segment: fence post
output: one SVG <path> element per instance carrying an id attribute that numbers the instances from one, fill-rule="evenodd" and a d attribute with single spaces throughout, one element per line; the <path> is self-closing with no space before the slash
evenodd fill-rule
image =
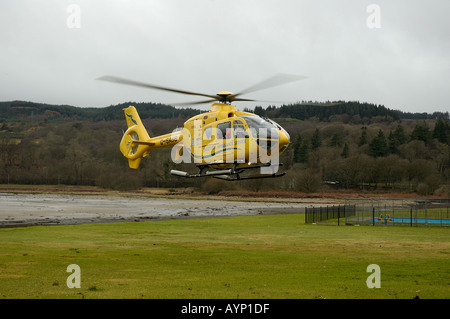
<path id="1" fill-rule="evenodd" d="M 395 222 L 394 219 L 395 221 L 394 217 L 395 219 L 395 213 L 394 200 L 392 200 L 392 217 L 391 215 L 392 224 L 396 223 Z"/>
<path id="2" fill-rule="evenodd" d="M 446 218 L 448 219 L 448 208 L 450 205 L 448 203 L 448 198 L 447 200 L 447 214 Z"/>
<path id="3" fill-rule="evenodd" d="M 410 227 L 412 227 L 412 206 L 410 209 Z"/>
<path id="4" fill-rule="evenodd" d="M 346 217 L 347 219 L 346 212 L 346 205 L 344 205 L 343 208 L 344 220 L 344 224 L 346 224 Z"/>
<path id="5" fill-rule="evenodd" d="M 338 205 L 338 226 L 340 226 L 340 205 Z"/>
<path id="6" fill-rule="evenodd" d="M 375 207 L 372 207 L 372 216 L 373 226 L 375 226 Z"/>

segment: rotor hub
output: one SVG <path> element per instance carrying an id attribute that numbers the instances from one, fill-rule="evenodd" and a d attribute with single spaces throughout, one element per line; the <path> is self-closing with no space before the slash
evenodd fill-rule
<path id="1" fill-rule="evenodd" d="M 233 95 L 233 93 L 228 91 L 222 91 L 218 93 L 215 95 L 222 96 L 226 96 Z"/>
<path id="2" fill-rule="evenodd" d="M 234 95 L 232 94 L 234 93 L 227 91 L 222 91 L 216 94 L 219 98 L 218 99 L 219 101 L 225 103 L 230 102 L 229 97 Z"/>

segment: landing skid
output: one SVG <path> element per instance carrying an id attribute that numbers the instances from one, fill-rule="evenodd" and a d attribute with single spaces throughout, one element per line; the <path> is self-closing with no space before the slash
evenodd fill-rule
<path id="1" fill-rule="evenodd" d="M 228 181 L 245 180 L 253 179 L 270 178 L 280 177 L 285 175 L 285 172 L 277 174 L 276 172 L 269 174 L 240 175 L 245 172 L 252 169 L 256 169 L 264 167 L 270 167 L 272 163 L 267 163 L 265 164 L 261 164 L 253 165 L 242 167 L 237 167 L 237 164 L 234 164 L 232 168 L 219 170 L 215 169 L 211 169 L 210 164 L 202 165 L 198 165 L 199 170 L 197 174 L 190 174 L 186 172 L 182 171 L 175 170 L 171 170 L 170 174 L 174 175 L 187 178 L 204 177 L 212 177 Z M 281 162 L 278 166 L 282 166 Z M 213 164 L 216 166 L 217 164 Z"/>

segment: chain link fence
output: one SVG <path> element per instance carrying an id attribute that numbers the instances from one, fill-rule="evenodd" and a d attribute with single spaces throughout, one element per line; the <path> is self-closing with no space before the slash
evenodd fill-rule
<path id="1" fill-rule="evenodd" d="M 379 225 L 418 226 L 450 226 L 450 198 L 442 199 L 417 198 L 415 199 L 347 199 L 344 205 L 333 206 L 311 207 L 305 208 L 305 223 L 324 223 L 338 225 L 371 225 L 375 226 Z"/>

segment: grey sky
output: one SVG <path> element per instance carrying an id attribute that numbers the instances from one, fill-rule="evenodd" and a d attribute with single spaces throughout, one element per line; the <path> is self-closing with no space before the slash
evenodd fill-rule
<path id="1" fill-rule="evenodd" d="M 308 76 L 308 79 L 248 94 L 242 97 L 273 101 L 295 102 L 302 100 L 354 100 L 384 105 L 389 108 L 412 112 L 449 111 L 450 49 L 450 0 L 411 1 L 402 0 L 308 0 L 162 0 L 158 1 L 92 0 L 0 0 L 0 101 L 21 100 L 86 107 L 101 107 L 129 101 L 170 103 L 195 101 L 199 98 L 109 83 L 94 80 L 102 75 L 112 75 L 163 86 L 210 94 L 224 90 L 237 92 L 277 73 L 288 73 Z M 380 7 L 380 28 L 368 28 L 367 21 L 373 13 L 366 10 L 371 3 Z M 68 28 L 74 11 L 67 12 L 70 4 L 76 4 L 80 9 L 80 28 Z M 239 108 L 264 105 L 268 103 L 236 102 Z"/>

